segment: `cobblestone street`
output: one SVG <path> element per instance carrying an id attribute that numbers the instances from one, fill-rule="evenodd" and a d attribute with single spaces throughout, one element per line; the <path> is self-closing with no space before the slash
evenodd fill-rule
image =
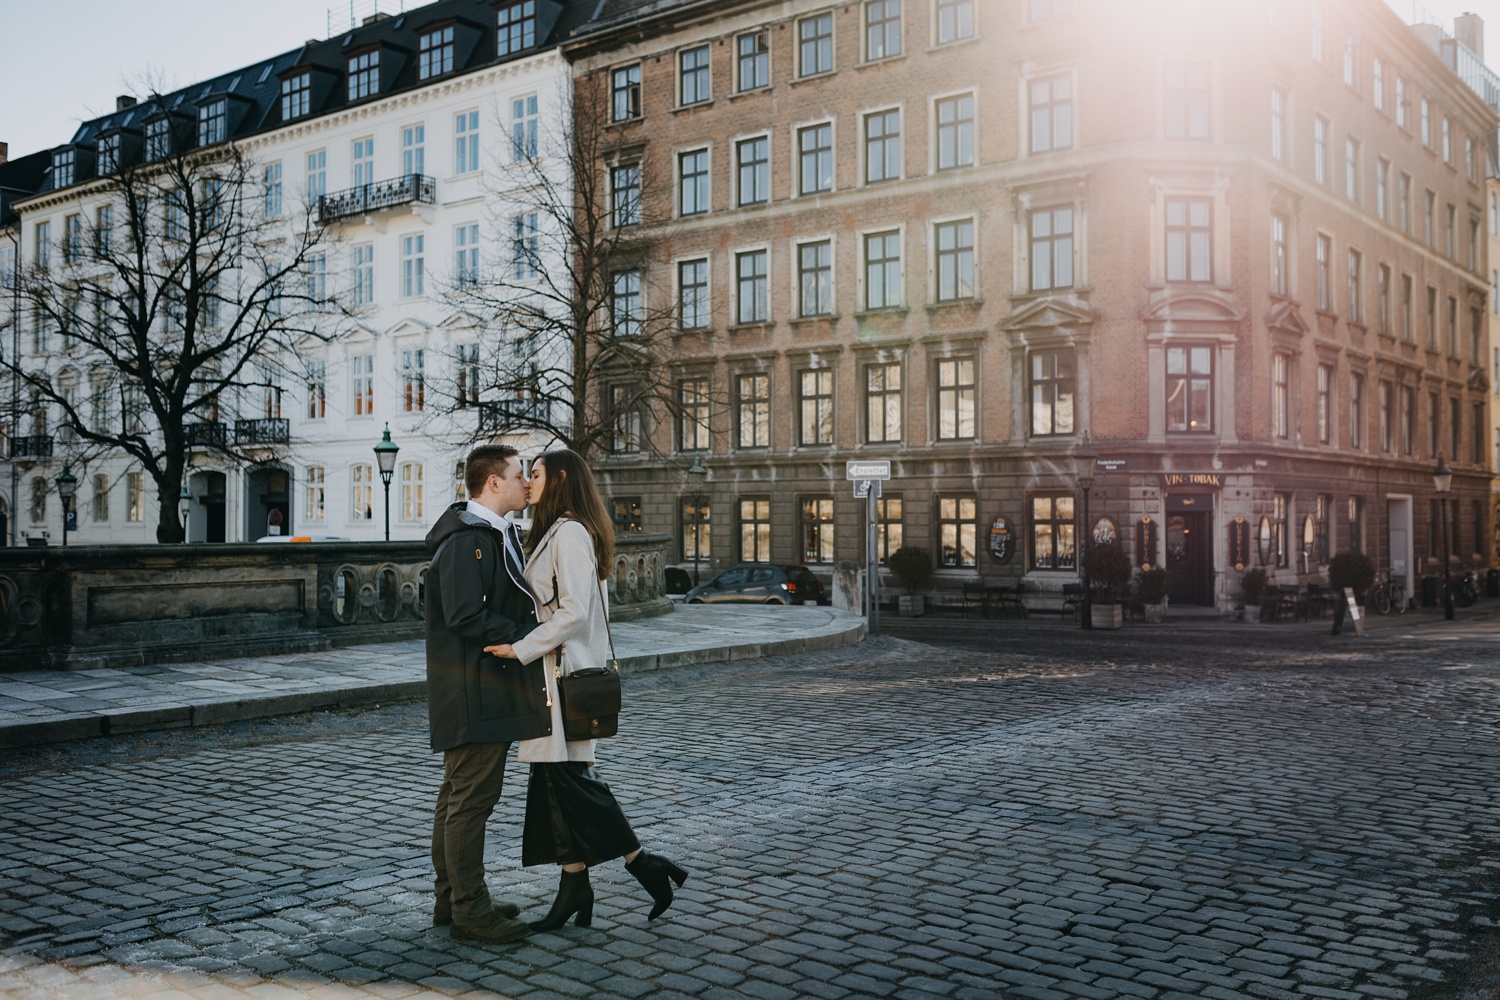
<path id="1" fill-rule="evenodd" d="M 618 862 L 595 871 L 595 924 L 497 946 L 464 944 L 429 926 L 428 821 L 440 763 L 428 751 L 421 703 L 11 750 L 0 759 L 0 996 L 13 1000 L 101 997 L 671 997 L 1171 997 L 1492 998 L 1500 995 L 1500 669 L 1493 618 L 1356 639 L 1241 625 L 1170 626 L 1091 634 L 1059 626 L 931 621 L 842 650 L 629 677 L 620 739 L 601 744 L 601 766 L 646 845 L 688 867 L 691 877 L 668 915 L 648 925 L 649 899 Z M 518 867 L 525 768 L 512 760 L 490 836 L 490 886 L 538 919 L 555 890 L 556 872 Z"/>

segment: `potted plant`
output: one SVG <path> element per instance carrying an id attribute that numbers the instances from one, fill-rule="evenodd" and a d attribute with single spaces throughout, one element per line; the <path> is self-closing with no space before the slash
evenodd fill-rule
<path id="1" fill-rule="evenodd" d="M 1129 581 L 1134 568 L 1130 559 L 1118 542 L 1091 545 L 1084 558 L 1083 565 L 1090 586 L 1092 625 L 1096 628 L 1120 628 L 1123 624 L 1123 608 L 1120 602 L 1120 591 Z"/>
<path id="2" fill-rule="evenodd" d="M 1334 617 L 1332 633 L 1339 634 L 1346 612 L 1345 588 L 1351 590 L 1359 601 L 1374 583 L 1375 573 L 1373 562 L 1364 553 L 1344 552 L 1336 555 L 1330 560 L 1328 570 L 1329 585 L 1332 592 Z"/>
<path id="3" fill-rule="evenodd" d="M 1240 582 L 1242 597 L 1244 601 L 1244 620 L 1248 623 L 1258 623 L 1260 619 L 1261 605 L 1268 583 L 1268 576 L 1263 568 L 1257 567 L 1245 572 L 1242 576 Z"/>
<path id="4" fill-rule="evenodd" d="M 1160 623 L 1164 618 L 1169 584 L 1167 571 L 1159 567 L 1142 571 L 1139 578 L 1139 591 L 1141 600 L 1145 610 L 1146 620 L 1150 623 Z"/>
<path id="5" fill-rule="evenodd" d="M 887 562 L 888 568 L 904 592 L 898 599 L 898 611 L 901 616 L 917 616 L 925 614 L 925 595 L 918 593 L 929 588 L 933 577 L 932 557 L 927 549 L 916 547 L 902 547 L 890 555 Z"/>

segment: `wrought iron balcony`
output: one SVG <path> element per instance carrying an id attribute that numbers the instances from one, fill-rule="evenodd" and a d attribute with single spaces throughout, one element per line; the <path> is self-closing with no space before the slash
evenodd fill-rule
<path id="1" fill-rule="evenodd" d="M 260 419 L 246 420 L 242 419 L 235 422 L 235 444 L 240 445 L 270 445 L 287 444 L 289 440 L 289 419 Z"/>
<path id="2" fill-rule="evenodd" d="M 533 397 L 521 399 L 511 399 L 494 402 L 483 402 L 478 404 L 479 418 L 479 433 L 494 436 L 514 431 L 530 429 L 550 419 L 550 401 Z"/>
<path id="3" fill-rule="evenodd" d="M 224 447 L 228 441 L 227 426 L 224 422 L 197 422 L 185 424 L 183 429 L 186 442 L 189 446 L 206 447 Z"/>
<path id="4" fill-rule="evenodd" d="M 53 437 L 49 435 L 34 435 L 13 438 L 9 456 L 13 460 L 35 460 L 51 458 L 53 454 Z"/>
<path id="5" fill-rule="evenodd" d="M 328 223 L 341 218 L 369 213 L 413 203 L 435 204 L 435 179 L 427 175 L 409 174 L 321 196 L 318 201 L 318 218 L 320 223 Z"/>

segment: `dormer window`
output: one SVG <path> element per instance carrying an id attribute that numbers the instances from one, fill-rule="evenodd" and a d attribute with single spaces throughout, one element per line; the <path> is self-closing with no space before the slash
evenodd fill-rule
<path id="1" fill-rule="evenodd" d="M 170 131 L 170 121 L 165 117 L 159 117 L 146 122 L 146 139 L 145 158 L 149 161 L 161 159 L 167 156 L 171 152 Z"/>
<path id="2" fill-rule="evenodd" d="M 426 80 L 452 71 L 454 67 L 454 27 L 449 25 L 422 34 L 419 39 L 419 79 Z"/>
<path id="3" fill-rule="evenodd" d="M 71 149 L 55 151 L 53 157 L 53 166 L 52 186 L 55 191 L 70 186 L 74 183 L 75 172 L 74 168 L 75 152 Z"/>
<path id="4" fill-rule="evenodd" d="M 287 121 L 304 116 L 310 112 L 311 71 L 303 71 L 281 80 L 281 119 Z"/>
<path id="5" fill-rule="evenodd" d="M 119 169 L 120 162 L 121 136 L 118 132 L 101 136 L 98 145 L 98 174 L 103 175 L 113 173 Z"/>
<path id="6" fill-rule="evenodd" d="M 497 12 L 497 56 L 503 57 L 517 53 L 535 46 L 536 24 L 536 0 L 524 0 L 524 2 L 512 2 L 500 6 Z"/>
<path id="7" fill-rule="evenodd" d="M 379 69 L 380 49 L 376 49 L 352 56 L 347 61 L 347 99 L 351 102 L 377 95 L 379 91 Z"/>
<path id="8" fill-rule="evenodd" d="M 200 147 L 214 145 L 225 141 L 227 137 L 227 99 L 220 98 L 200 106 L 198 110 L 198 143 Z"/>

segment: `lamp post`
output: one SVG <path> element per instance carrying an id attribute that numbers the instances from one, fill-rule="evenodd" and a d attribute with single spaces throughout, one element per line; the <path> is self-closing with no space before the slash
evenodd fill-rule
<path id="1" fill-rule="evenodd" d="M 693 582 L 695 587 L 701 583 L 700 573 L 699 569 L 704 525 L 702 517 L 703 506 L 701 492 L 694 501 L 694 567 Z M 701 455 L 695 453 L 693 463 L 687 471 L 690 476 L 699 477 L 699 484 L 705 483 L 708 470 L 701 462 Z"/>
<path id="2" fill-rule="evenodd" d="M 1090 494 L 1093 483 L 1097 456 L 1090 444 L 1089 435 L 1085 432 L 1082 445 L 1075 450 L 1075 463 L 1078 484 L 1082 494 L 1083 510 L 1083 522 L 1082 543 L 1079 547 L 1079 566 L 1082 586 L 1081 629 L 1092 629 L 1091 583 L 1087 573 L 1087 559 L 1091 535 L 1090 506 Z"/>
<path id="3" fill-rule="evenodd" d="M 385 540 L 390 541 L 390 487 L 396 463 L 399 447 L 392 441 L 388 421 L 384 428 L 383 438 L 373 449 L 376 457 L 380 476 L 384 486 L 385 502 Z"/>
<path id="4" fill-rule="evenodd" d="M 192 496 L 185 481 L 179 496 L 179 513 L 184 532 L 183 542 L 187 544 L 188 522 L 192 500 Z"/>
<path id="5" fill-rule="evenodd" d="M 63 546 L 67 546 L 69 515 L 76 492 L 77 480 L 70 470 L 70 465 L 65 463 L 64 471 L 54 478 L 62 502 L 63 510 L 63 527 L 62 542 Z"/>
<path id="6" fill-rule="evenodd" d="M 1443 528 L 1444 559 L 1443 568 L 1443 607 L 1445 620 L 1454 620 L 1454 606 L 1450 582 L 1451 543 L 1449 529 L 1448 495 L 1451 489 L 1452 471 L 1440 453 L 1437 467 L 1433 473 L 1434 487 L 1439 499 L 1439 514 Z"/>

